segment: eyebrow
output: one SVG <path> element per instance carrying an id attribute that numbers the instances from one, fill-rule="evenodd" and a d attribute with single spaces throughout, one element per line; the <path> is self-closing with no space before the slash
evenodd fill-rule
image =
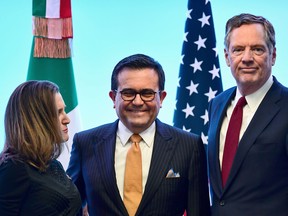
<path id="1" fill-rule="evenodd" d="M 58 111 L 59 112 L 61 112 L 65 110 L 66 106 L 65 104 L 64 107 L 59 108 Z"/>
<path id="2" fill-rule="evenodd" d="M 149 90 L 153 91 L 154 91 L 154 90 L 150 88 L 146 88 L 138 90 L 131 88 L 124 88 L 120 91 L 126 91 L 127 90 L 128 91 L 129 90 L 137 92 L 144 91 L 148 91 L 146 90 L 151 91 Z"/>

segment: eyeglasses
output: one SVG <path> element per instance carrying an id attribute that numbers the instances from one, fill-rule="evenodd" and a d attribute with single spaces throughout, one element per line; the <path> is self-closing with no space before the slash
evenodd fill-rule
<path id="1" fill-rule="evenodd" d="M 121 98 L 125 101 L 133 101 L 136 97 L 137 94 L 139 94 L 142 101 L 146 102 L 150 102 L 155 99 L 155 94 L 160 92 L 162 91 L 155 91 L 151 89 L 144 89 L 140 91 L 137 91 L 133 89 L 123 89 L 125 90 L 117 91 L 119 90 L 114 90 L 115 92 L 119 92 L 121 94 Z"/>

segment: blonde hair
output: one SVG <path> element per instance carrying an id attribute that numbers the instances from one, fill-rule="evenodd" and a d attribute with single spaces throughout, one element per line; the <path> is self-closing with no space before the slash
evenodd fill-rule
<path id="1" fill-rule="evenodd" d="M 63 142 L 58 116 L 58 111 L 56 106 L 55 97 L 56 93 L 59 93 L 59 87 L 54 83 L 47 81 L 28 81 L 19 85 L 14 91 L 10 97 L 6 108 L 4 124 L 5 124 L 5 132 L 6 136 L 4 149 L 0 157 L 0 164 L 8 158 L 29 163 L 35 166 L 41 171 L 45 171 L 49 161 L 56 158 L 61 154 Z"/>

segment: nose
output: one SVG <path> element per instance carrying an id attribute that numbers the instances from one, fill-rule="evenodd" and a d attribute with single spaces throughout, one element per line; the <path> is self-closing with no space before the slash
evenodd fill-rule
<path id="1" fill-rule="evenodd" d="M 68 124 L 70 123 L 70 119 L 68 115 L 65 113 L 64 116 L 63 123 L 67 125 Z"/>
<path id="2" fill-rule="evenodd" d="M 253 52 L 249 49 L 245 49 L 244 53 L 243 51 L 242 60 L 244 62 L 248 62 L 253 61 Z"/>
<path id="3" fill-rule="evenodd" d="M 139 93 L 137 93 L 133 101 L 132 102 L 133 104 L 138 105 L 142 105 L 144 102 L 141 97 Z"/>

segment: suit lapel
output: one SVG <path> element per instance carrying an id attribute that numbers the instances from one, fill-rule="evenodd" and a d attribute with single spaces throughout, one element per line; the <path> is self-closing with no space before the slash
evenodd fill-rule
<path id="1" fill-rule="evenodd" d="M 104 186 L 107 192 L 107 196 L 113 199 L 113 203 L 118 203 L 117 207 L 118 206 L 123 215 L 127 215 L 127 212 L 121 197 L 118 190 L 115 169 L 114 165 L 115 159 L 115 151 L 116 133 L 118 124 L 118 120 L 112 124 L 112 127 L 108 128 L 103 133 L 102 137 L 97 137 L 98 140 L 95 140 L 95 145 L 94 149 L 96 162 L 95 165 L 100 172 L 98 175 L 100 175 Z"/>
<path id="2" fill-rule="evenodd" d="M 156 132 L 153 149 L 149 173 L 143 196 L 137 213 L 141 212 L 145 207 L 151 200 L 156 192 L 159 188 L 161 183 L 163 180 L 163 175 L 165 175 L 167 171 L 167 166 L 172 158 L 175 147 L 176 140 L 168 132 L 165 125 L 158 120 L 156 120 Z"/>
<path id="3" fill-rule="evenodd" d="M 274 80 L 274 83 L 262 101 L 257 110 L 249 125 L 244 133 L 242 138 L 240 141 L 238 149 L 232 166 L 230 175 L 227 182 L 227 188 L 231 182 L 240 168 L 245 158 L 251 147 L 255 142 L 260 133 L 264 130 L 274 117 L 279 111 L 279 106 L 275 103 L 281 99 L 281 90 L 280 86 L 276 80 Z"/>
<path id="4" fill-rule="evenodd" d="M 213 159 L 210 162 L 210 168 L 211 172 L 213 172 L 214 179 L 216 179 L 216 182 L 212 181 L 211 183 L 213 184 L 214 191 L 219 197 L 222 193 L 222 181 L 220 163 L 219 159 L 220 133 L 222 123 L 224 118 L 226 114 L 227 107 L 228 107 L 231 101 L 235 96 L 236 92 L 236 88 L 231 88 L 230 90 L 226 91 L 222 97 L 217 101 L 217 103 L 213 109 L 214 114 L 213 112 L 211 115 L 214 119 L 213 119 L 212 123 L 214 124 L 210 125 L 209 132 L 213 131 L 213 133 L 217 133 L 215 135 L 211 134 L 211 137 L 216 137 L 216 139 L 209 141 L 211 140 L 208 141 L 209 145 L 208 147 L 209 149 L 208 154 L 209 152 L 209 157 Z"/>

